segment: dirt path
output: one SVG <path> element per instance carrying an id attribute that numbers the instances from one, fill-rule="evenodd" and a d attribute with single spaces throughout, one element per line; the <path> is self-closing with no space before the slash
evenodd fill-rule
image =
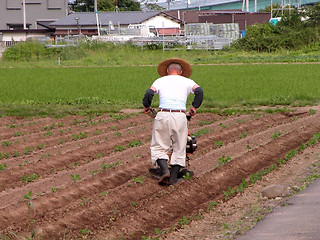
<path id="1" fill-rule="evenodd" d="M 298 176 L 302 175 L 309 165 L 317 160 L 314 152 L 320 152 L 319 145 L 307 148 L 255 184 L 247 187 L 245 191 L 226 201 L 224 192 L 237 187 L 245 179 L 250 179 L 251 175 L 274 165 L 289 152 L 312 138 L 313 134 L 320 131 L 319 114 L 319 107 L 311 107 L 317 111 L 312 115 L 308 107 L 295 109 L 291 114 L 257 112 L 247 115 L 231 116 L 227 117 L 206 113 L 196 115 L 190 123 L 190 132 L 197 135 L 198 149 L 191 157 L 189 169 L 196 173 L 191 181 L 185 180 L 179 185 L 167 187 L 158 186 L 157 181 L 148 175 L 148 170 L 151 166 L 149 149 L 152 121 L 148 116 L 139 113 L 106 115 L 94 118 L 82 117 L 70 117 L 62 119 L 39 118 L 21 119 L 10 117 L 0 118 L 0 203 L 0 236 L 27 235 L 35 228 L 37 239 L 77 239 L 81 238 L 100 239 L 140 239 L 144 236 L 156 237 L 162 230 L 161 238 L 174 239 L 222 239 L 227 236 L 241 234 L 244 228 L 249 227 L 250 219 L 234 230 L 230 227 L 227 233 L 221 235 L 227 224 L 234 225 L 236 219 L 240 219 L 246 210 L 259 202 L 257 196 L 263 187 L 273 183 L 289 184 Z M 30 202 L 23 197 L 29 193 L 33 204 L 28 206 Z M 276 203 L 260 201 L 261 206 Z M 214 205 L 214 210 L 208 211 Z"/>

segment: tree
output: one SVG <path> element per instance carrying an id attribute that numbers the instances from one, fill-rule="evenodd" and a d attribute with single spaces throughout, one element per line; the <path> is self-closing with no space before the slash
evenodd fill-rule
<path id="1" fill-rule="evenodd" d="M 155 11 L 162 11 L 166 9 L 166 8 L 160 6 L 154 3 L 155 4 L 151 3 L 147 3 L 149 4 L 146 4 L 147 9 Z"/>
<path id="2" fill-rule="evenodd" d="M 307 20 L 307 24 L 312 27 L 315 27 L 320 26 L 320 4 L 316 4 L 314 7 L 310 7 L 306 9 L 306 16 L 308 17 Z"/>
<path id="3" fill-rule="evenodd" d="M 278 10 L 274 11 L 273 10 L 272 17 L 280 17 L 282 15 L 281 12 L 279 14 L 279 9 L 281 9 L 281 5 L 278 3 L 273 3 L 272 5 L 272 9 L 276 9 Z M 259 12 L 271 12 L 271 6 L 266 6 L 265 9 L 260 9 Z"/>
<path id="4" fill-rule="evenodd" d="M 117 5 L 119 11 L 141 11 L 140 3 L 136 2 L 132 0 L 97 0 L 97 5 L 98 11 L 115 11 Z M 73 10 L 77 12 L 93 12 L 94 10 L 94 0 L 77 0 L 75 4 L 72 7 Z"/>
<path id="5" fill-rule="evenodd" d="M 117 1 L 118 3 L 118 7 L 120 11 L 139 11 L 141 10 L 140 5 L 140 3 L 130 0 L 119 0 Z M 108 0 L 104 0 L 106 1 Z"/>
<path id="6" fill-rule="evenodd" d="M 72 6 L 72 10 L 78 12 L 93 12 L 94 10 L 94 0 L 77 0 Z"/>

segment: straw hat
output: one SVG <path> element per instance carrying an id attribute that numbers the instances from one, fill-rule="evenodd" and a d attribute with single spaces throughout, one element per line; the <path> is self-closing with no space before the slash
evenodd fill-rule
<path id="1" fill-rule="evenodd" d="M 191 76 L 192 72 L 192 68 L 190 64 L 184 60 L 177 58 L 172 58 L 162 61 L 158 66 L 158 72 L 160 76 L 166 76 L 167 74 L 167 67 L 172 63 L 176 63 L 181 65 L 183 71 L 182 72 L 182 76 L 187 77 L 187 78 Z"/>

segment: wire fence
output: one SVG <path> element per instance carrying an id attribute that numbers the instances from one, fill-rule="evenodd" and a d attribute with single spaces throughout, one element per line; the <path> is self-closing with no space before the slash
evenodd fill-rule
<path id="1" fill-rule="evenodd" d="M 230 45 L 233 41 L 237 40 L 240 36 L 239 26 L 238 23 L 219 24 L 205 23 L 195 23 L 191 24 L 185 24 L 183 34 L 172 36 L 153 36 L 151 37 L 146 34 L 141 34 L 141 29 L 125 28 L 120 29 L 116 28 L 108 31 L 102 31 L 101 36 L 94 36 L 90 37 L 85 35 L 69 35 L 61 37 L 56 36 L 54 44 L 46 44 L 47 47 L 54 47 L 75 46 L 84 41 L 92 41 L 111 42 L 115 44 L 120 44 L 130 42 L 143 48 L 157 47 L 157 48 L 161 47 L 165 50 L 182 49 L 183 47 L 186 49 L 195 49 L 218 50 Z M 10 46 L 10 42 L 6 43 L 6 47 Z"/>

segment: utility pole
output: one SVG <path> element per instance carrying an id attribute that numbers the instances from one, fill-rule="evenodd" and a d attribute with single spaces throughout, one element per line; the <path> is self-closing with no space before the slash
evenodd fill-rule
<path id="1" fill-rule="evenodd" d="M 97 0 L 94 0 L 94 12 L 97 12 Z"/>
<path id="2" fill-rule="evenodd" d="M 77 23 L 78 35 L 80 35 L 80 28 L 79 21 L 79 17 L 75 17 L 75 19 Z"/>
<path id="3" fill-rule="evenodd" d="M 23 0 L 22 5 L 23 3 L 23 29 L 26 30 L 27 29 L 26 22 L 26 4 L 25 0 Z"/>

